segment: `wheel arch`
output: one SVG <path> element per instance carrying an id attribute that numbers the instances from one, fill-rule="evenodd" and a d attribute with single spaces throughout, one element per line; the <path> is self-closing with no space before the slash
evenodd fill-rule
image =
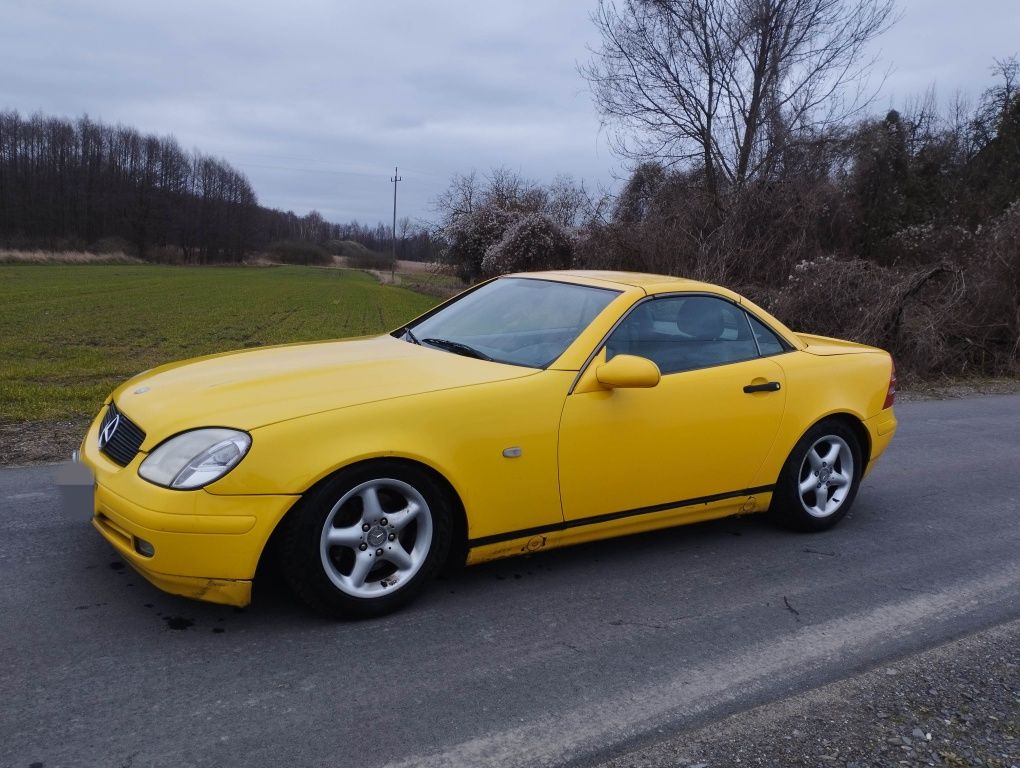
<path id="1" fill-rule="evenodd" d="M 806 434 L 819 425 L 827 421 L 839 423 L 850 429 L 858 440 L 861 449 L 863 469 L 865 471 L 870 463 L 872 444 L 871 436 L 862 418 L 851 410 L 833 410 L 811 421 L 795 427 L 792 425 L 782 430 L 783 436 L 777 439 L 771 450 L 765 467 L 756 480 L 757 484 L 776 484 L 796 447 Z"/>
<path id="2" fill-rule="evenodd" d="M 443 571 L 448 572 L 456 570 L 465 564 L 467 556 L 468 529 L 466 509 L 459 493 L 446 476 L 434 467 L 420 460 L 399 456 L 386 455 L 362 459 L 338 467 L 321 477 L 301 493 L 299 498 L 278 521 L 265 543 L 259 556 L 256 573 L 264 572 L 276 554 L 278 543 L 289 520 L 294 518 L 296 510 L 320 487 L 345 471 L 375 464 L 400 464 L 417 469 L 426 473 L 438 484 L 445 494 L 450 505 L 453 521 L 453 538 Z"/>
<path id="3" fill-rule="evenodd" d="M 870 457 L 871 439 L 865 424 L 855 413 L 844 411 L 833 411 L 818 418 L 804 428 L 791 448 L 776 478 L 768 510 L 773 520 L 784 527 L 803 532 L 815 532 L 825 530 L 838 523 L 850 508 L 855 498 Z M 862 471 L 853 473 L 848 494 L 836 508 L 818 515 L 806 507 L 800 489 L 804 453 L 798 449 L 802 445 L 808 450 L 812 442 L 832 433 L 845 435 L 849 442 L 857 442 L 861 457 Z"/>
<path id="4" fill-rule="evenodd" d="M 838 411 L 827 415 L 812 423 L 802 432 L 801 437 L 819 424 L 829 421 L 833 421 L 842 424 L 852 431 L 857 439 L 861 450 L 862 468 L 862 477 L 870 461 L 871 453 L 871 436 L 863 421 L 856 415 L 847 411 Z"/>

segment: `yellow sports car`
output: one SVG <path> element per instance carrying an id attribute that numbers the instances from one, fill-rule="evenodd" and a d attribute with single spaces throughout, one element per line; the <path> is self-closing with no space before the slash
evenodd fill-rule
<path id="1" fill-rule="evenodd" d="M 378 615 L 415 597 L 445 564 L 467 564 L 730 515 L 769 511 L 780 523 L 803 531 L 829 528 L 848 512 L 862 480 L 894 436 L 895 367 L 886 351 L 844 341 L 795 333 L 747 299 L 715 285 L 658 275 L 573 271 L 517 274 L 479 284 L 388 335 L 232 352 L 163 366 L 138 375 L 114 391 L 80 445 L 79 459 L 95 476 L 91 523 L 131 565 L 162 590 L 194 598 L 241 606 L 249 602 L 259 560 L 272 548 L 291 587 L 308 603 L 336 616 Z"/>

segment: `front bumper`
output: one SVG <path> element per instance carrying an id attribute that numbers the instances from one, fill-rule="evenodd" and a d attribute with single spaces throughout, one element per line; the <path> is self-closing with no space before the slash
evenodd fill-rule
<path id="1" fill-rule="evenodd" d="M 242 606 L 250 603 L 252 582 L 259 559 L 272 531 L 298 497 L 278 495 L 217 495 L 207 490 L 177 491 L 158 487 L 140 478 L 136 470 L 147 454 L 139 453 L 126 467 L 120 467 L 99 451 L 97 437 L 99 422 L 97 417 L 83 441 L 79 460 L 91 470 L 96 479 L 92 524 L 129 564 L 158 588 L 170 593 L 211 602 Z M 151 555 L 142 553 L 151 548 Z"/>

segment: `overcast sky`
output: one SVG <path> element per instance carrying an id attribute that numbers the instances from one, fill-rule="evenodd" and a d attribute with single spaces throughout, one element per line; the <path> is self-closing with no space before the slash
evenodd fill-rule
<path id="1" fill-rule="evenodd" d="M 219 2 L 215 0 L 51 2 L 47 0 L 0 0 L 0 108 L 74 117 L 82 114 L 176 137 L 183 146 L 220 156 L 249 175 L 262 204 L 303 214 L 314 208 L 331 220 L 390 221 L 393 165 L 400 165 L 399 216 L 429 217 L 431 201 L 453 173 L 506 165 L 540 181 L 564 172 L 590 185 L 611 185 L 624 165 L 609 151 L 586 87 L 575 68 L 596 41 L 588 15 L 597 0 L 430 0 L 426 2 L 314 0 Z M 1020 1 L 1004 0 L 899 0 L 902 19 L 876 45 L 882 68 L 893 67 L 876 108 L 895 106 L 933 84 L 947 100 L 958 90 L 975 97 L 989 84 L 991 60 L 1020 50 Z"/>

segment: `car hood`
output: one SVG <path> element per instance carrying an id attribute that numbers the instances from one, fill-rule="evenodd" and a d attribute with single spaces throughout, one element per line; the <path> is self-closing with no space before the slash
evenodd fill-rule
<path id="1" fill-rule="evenodd" d="M 375 401 L 526 376 L 536 373 L 535 369 L 479 360 L 405 342 L 386 335 L 372 338 L 278 346 L 216 355 L 162 366 L 134 377 L 112 393 L 118 408 L 147 433 L 141 449 L 148 450 L 165 437 L 194 427 L 221 426 L 248 430 L 284 420 Z"/>

